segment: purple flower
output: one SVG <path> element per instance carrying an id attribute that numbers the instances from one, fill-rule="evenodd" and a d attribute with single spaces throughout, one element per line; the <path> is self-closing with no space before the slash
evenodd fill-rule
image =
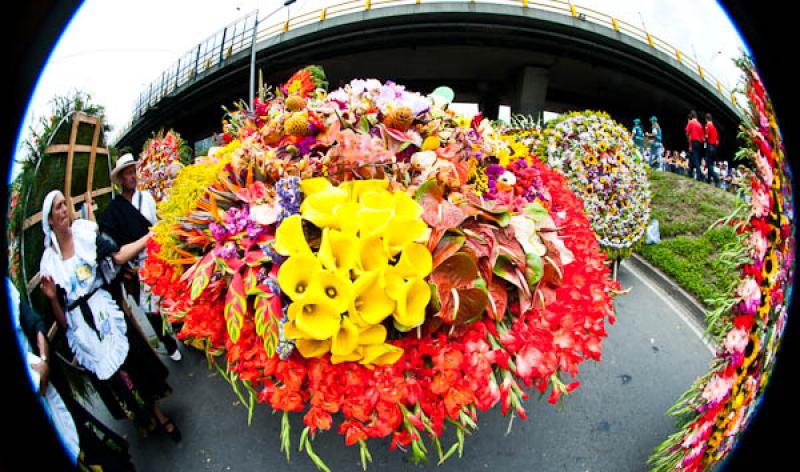
<path id="1" fill-rule="evenodd" d="M 289 216 L 299 213 L 299 209 L 302 198 L 302 193 L 300 189 L 300 178 L 295 176 L 291 176 L 279 180 L 276 184 L 278 202 L 282 209 L 277 221 L 281 221 Z"/>
<path id="2" fill-rule="evenodd" d="M 223 242 L 228 236 L 226 229 L 221 225 L 213 221 L 209 226 L 211 232 L 214 239 L 219 243 Z"/>
<path id="3" fill-rule="evenodd" d="M 491 180 L 496 180 L 499 176 L 505 172 L 505 168 L 503 166 L 496 164 L 491 164 L 486 168 L 486 173 L 487 177 Z"/>

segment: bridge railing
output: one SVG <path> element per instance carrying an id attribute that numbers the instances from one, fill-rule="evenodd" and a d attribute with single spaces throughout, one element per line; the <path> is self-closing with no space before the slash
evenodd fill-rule
<path id="1" fill-rule="evenodd" d="M 610 15 L 563 0 L 347 0 L 333 2 L 328 6 L 299 14 L 277 22 L 269 23 L 258 18 L 259 11 L 252 12 L 213 34 L 187 52 L 153 81 L 137 98 L 130 122 L 125 126 L 126 130 L 150 109 L 185 85 L 201 80 L 206 75 L 226 66 L 231 58 L 253 46 L 253 41 L 257 43 L 303 26 L 323 22 L 329 18 L 383 7 L 429 3 L 487 3 L 537 9 L 573 17 L 577 21 L 585 21 L 608 27 L 619 33 L 636 39 L 656 50 L 676 59 L 728 100 L 735 109 L 741 110 L 734 93 L 723 86 L 720 81 L 702 67 L 696 60 L 665 41 L 653 35 L 644 29 L 616 18 Z"/>

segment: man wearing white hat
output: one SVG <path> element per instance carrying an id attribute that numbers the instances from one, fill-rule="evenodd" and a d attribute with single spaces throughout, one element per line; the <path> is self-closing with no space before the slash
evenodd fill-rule
<path id="1" fill-rule="evenodd" d="M 111 237 L 121 246 L 137 239 L 148 232 L 150 227 L 156 223 L 156 203 L 150 192 L 137 190 L 137 179 L 136 162 L 132 154 L 128 153 L 120 157 L 111 173 L 112 182 L 121 187 L 121 193 L 114 198 L 100 219 L 100 229 Z M 165 332 L 162 319 L 159 313 L 156 298 L 150 292 L 149 287 L 139 282 L 138 271 L 147 255 L 142 251 L 137 258 L 130 262 L 130 270 L 123 271 L 115 285 L 124 285 L 127 292 L 138 301 L 159 338 L 166 348 L 170 357 L 177 362 L 182 358 L 175 338 Z M 112 292 L 115 298 L 122 298 L 121 286 L 114 286 Z"/>

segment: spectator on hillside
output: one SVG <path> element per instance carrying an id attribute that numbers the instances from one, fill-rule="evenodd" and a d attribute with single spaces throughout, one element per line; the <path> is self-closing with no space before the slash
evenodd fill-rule
<path id="1" fill-rule="evenodd" d="M 705 118 L 706 122 L 705 127 L 705 155 L 706 165 L 712 170 L 710 177 L 713 181 L 715 185 L 719 185 L 719 176 L 714 170 L 713 164 L 715 160 L 718 146 L 719 146 L 719 134 L 712 120 L 712 116 L 710 113 L 706 113 Z"/>
<path id="2" fill-rule="evenodd" d="M 687 156 L 685 151 L 681 151 L 680 155 L 679 166 L 678 171 L 679 175 L 686 176 L 688 176 L 688 163 Z"/>
<path id="3" fill-rule="evenodd" d="M 644 142 L 645 135 L 641 124 L 641 119 L 637 118 L 633 120 L 634 125 L 632 130 L 632 134 L 633 140 L 635 145 L 639 151 L 639 152 L 643 159 L 645 155 Z"/>
<path id="4" fill-rule="evenodd" d="M 651 132 L 646 135 L 651 139 L 650 152 L 650 165 L 654 168 L 662 168 L 661 160 L 661 156 L 663 152 L 662 132 L 656 116 L 652 116 L 650 119 L 651 125 Z"/>
<path id="5" fill-rule="evenodd" d="M 696 111 L 691 110 L 689 114 L 687 124 L 685 130 L 688 145 L 689 157 L 690 176 L 698 180 L 703 179 L 700 167 L 701 156 L 701 152 L 705 138 L 705 134 L 702 126 L 698 121 Z"/>

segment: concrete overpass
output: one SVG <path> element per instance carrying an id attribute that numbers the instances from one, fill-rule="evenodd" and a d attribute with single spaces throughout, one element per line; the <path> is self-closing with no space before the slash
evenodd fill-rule
<path id="1" fill-rule="evenodd" d="M 586 109 L 605 110 L 628 127 L 635 116 L 646 122 L 651 115 L 659 116 L 667 149 L 684 149 L 683 129 L 689 109 L 713 113 L 722 138 L 720 156 L 731 158 L 736 148 L 735 137 L 741 114 L 729 95 L 690 59 L 645 32 L 591 10 L 577 10 L 564 1 L 562 10 L 534 8 L 525 0 L 500 3 L 468 2 L 411 3 L 388 0 L 381 9 L 360 0 L 336 16 L 332 8 L 296 17 L 288 22 L 265 28 L 253 16 L 218 33 L 190 52 L 143 94 L 130 127 L 117 139 L 117 145 L 138 150 L 153 131 L 173 127 L 192 144 L 221 130 L 222 108 L 248 96 L 250 49 L 254 28 L 257 67 L 264 72 L 265 83 L 283 83 L 294 70 L 310 63 L 324 66 L 332 89 L 354 78 L 378 78 L 403 84 L 425 94 L 441 84 L 454 88 L 458 102 L 477 102 L 485 115 L 496 118 L 499 105 L 511 106 L 512 113 L 535 114 Z"/>

